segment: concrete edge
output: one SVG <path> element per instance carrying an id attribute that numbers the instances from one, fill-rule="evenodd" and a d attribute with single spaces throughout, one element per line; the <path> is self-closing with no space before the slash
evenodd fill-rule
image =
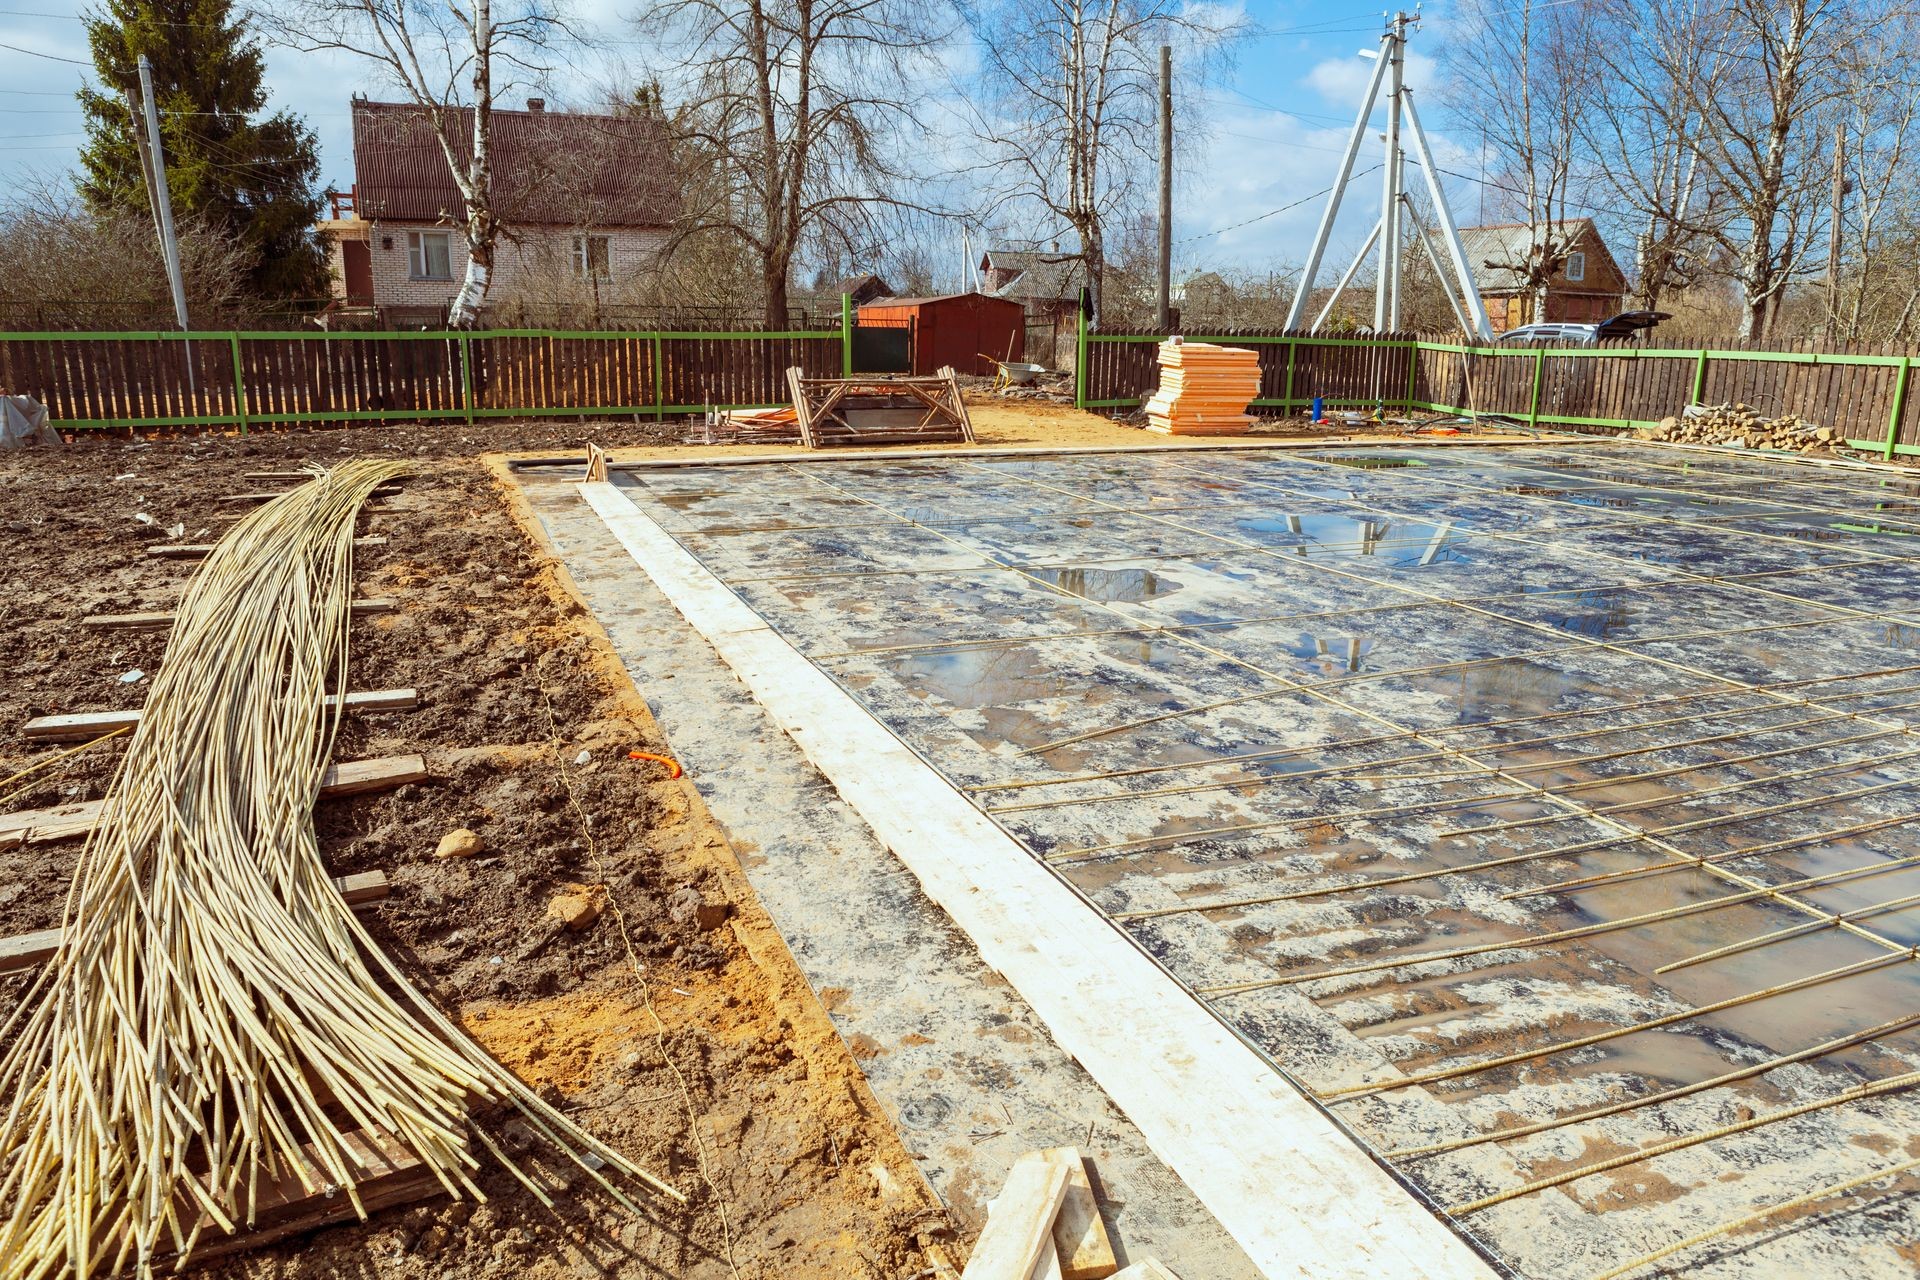
<path id="1" fill-rule="evenodd" d="M 1415 1280 L 1487 1280 L 1497 1274 L 1466 1242 L 1125 937 L 962 797 L 610 483 L 582 483 L 579 493 L 646 573 L 969 938 L 987 963 L 1007 977 L 1065 1050 L 1074 1055 L 1256 1264 L 1269 1275 L 1368 1280 L 1387 1275 Z"/>

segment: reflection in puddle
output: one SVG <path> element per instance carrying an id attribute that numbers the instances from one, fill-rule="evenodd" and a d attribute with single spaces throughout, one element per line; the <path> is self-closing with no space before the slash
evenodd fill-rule
<path id="1" fill-rule="evenodd" d="M 1305 558 L 1375 558 L 1395 567 L 1423 567 L 1442 562 L 1465 563 L 1465 537 L 1455 533 L 1453 523 L 1428 524 L 1338 515 L 1314 514 L 1291 514 L 1280 516 L 1236 519 L 1235 528 L 1250 534 L 1281 534 L 1300 541 L 1281 541 L 1281 547 Z"/>
<path id="2" fill-rule="evenodd" d="M 1104 602 L 1137 602 L 1172 593 L 1181 589 L 1179 581 L 1140 568 L 1104 569 L 1094 568 L 1032 568 L 1024 571 L 1034 577 L 1079 597 Z"/>
<path id="3" fill-rule="evenodd" d="M 1307 460 L 1368 470 L 1424 467 L 1430 464 L 1418 459 L 1391 455 L 1330 454 L 1326 455 L 1303 455 Z"/>

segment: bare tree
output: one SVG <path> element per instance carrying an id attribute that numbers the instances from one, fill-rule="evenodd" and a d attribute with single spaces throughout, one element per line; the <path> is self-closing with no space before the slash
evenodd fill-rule
<path id="1" fill-rule="evenodd" d="M 492 115 L 496 98 L 508 94 L 513 82 L 496 80 L 496 67 L 537 78 L 545 70 L 533 60 L 566 32 L 549 0 L 430 0 L 291 0 L 287 8 L 268 11 L 261 26 L 279 42 L 306 51 L 341 50 L 369 59 L 425 113 L 465 205 L 460 223 L 468 251 L 467 267 L 450 311 L 454 324 L 472 325 L 490 288 L 497 243 L 502 232 L 493 178 Z"/>
<path id="2" fill-rule="evenodd" d="M 1727 206 L 1712 211 L 1706 230 L 1736 263 L 1735 274 L 1742 292 L 1741 337 L 1764 338 L 1791 282 L 1819 258 L 1820 234 L 1827 215 L 1826 195 L 1833 117 L 1847 87 L 1849 50 L 1856 41 L 1875 38 L 1896 8 L 1877 0 L 1723 0 L 1698 29 L 1709 56 L 1725 68 L 1710 86 L 1679 86 L 1704 123 L 1696 150 L 1711 187 L 1710 198 Z"/>
<path id="3" fill-rule="evenodd" d="M 1198 97 L 1188 87 L 1205 83 L 1246 29 L 1236 10 L 1173 0 L 981 0 L 965 10 L 985 67 L 979 78 L 975 133 L 994 183 L 993 202 L 1036 210 L 1075 232 L 1097 319 L 1103 298 L 1108 228 L 1129 213 L 1139 177 L 1148 170 L 1157 136 L 1155 132 L 1159 46 L 1175 45 L 1176 119 L 1198 115 Z M 1176 126 L 1176 139 L 1184 140 L 1190 131 Z"/>
<path id="4" fill-rule="evenodd" d="M 692 163 L 712 176 L 702 205 L 689 209 L 678 234 L 683 238 L 717 234 L 741 242 L 758 264 L 766 321 L 776 328 L 786 323 L 795 262 L 810 243 L 853 255 L 885 241 L 889 215 L 914 203 L 900 193 L 906 130 L 912 127 L 933 48 L 943 39 L 935 9 L 916 0 L 662 0 L 642 16 L 649 28 L 669 32 L 669 48 L 684 70 L 679 87 L 684 100 L 677 116 L 683 142 L 698 155 Z"/>
<path id="5" fill-rule="evenodd" d="M 1472 265 L 1502 272 L 1533 299 L 1530 320 L 1543 320 L 1547 284 L 1566 264 L 1574 239 L 1567 217 L 1580 142 L 1577 122 L 1589 89 L 1587 56 L 1568 8 L 1551 0 L 1463 0 L 1441 54 L 1451 71 L 1456 110 L 1471 108 L 1495 157 L 1494 179 L 1514 217 L 1528 228 L 1525 241 L 1499 259 Z"/>
<path id="6" fill-rule="evenodd" d="M 1712 96 L 1727 64 L 1718 45 L 1701 37 L 1709 10 L 1696 0 L 1689 3 L 1580 6 L 1574 19 L 1578 40 L 1598 68 L 1575 122 L 1593 169 L 1595 188 L 1629 214 L 1634 241 L 1634 297 L 1641 308 L 1657 309 L 1665 293 L 1698 285 L 1711 259 L 1707 243 L 1724 219 L 1724 208 L 1709 208 L 1700 157 L 1705 123 L 1694 101 Z"/>

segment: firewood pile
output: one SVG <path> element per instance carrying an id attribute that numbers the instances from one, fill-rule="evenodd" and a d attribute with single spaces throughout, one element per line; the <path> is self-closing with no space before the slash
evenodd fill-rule
<path id="1" fill-rule="evenodd" d="M 1667 416 L 1646 433 L 1646 438 L 1661 441 L 1809 453 L 1846 447 L 1839 431 L 1807 422 L 1792 413 L 1770 418 L 1748 404 L 1724 403 L 1713 405 L 1689 405 L 1680 416 Z"/>

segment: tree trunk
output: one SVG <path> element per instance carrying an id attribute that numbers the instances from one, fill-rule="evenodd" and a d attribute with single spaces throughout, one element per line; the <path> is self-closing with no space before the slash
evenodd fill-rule
<path id="1" fill-rule="evenodd" d="M 769 260 L 763 264 L 763 284 L 765 300 L 765 322 L 770 330 L 785 330 L 789 322 L 788 268 L 786 263 Z"/>
<path id="2" fill-rule="evenodd" d="M 470 254 L 461 285 L 451 306 L 450 322 L 460 328 L 471 328 L 477 321 L 491 283 L 497 227 L 491 204 L 491 159 L 490 140 L 491 90 L 490 61 L 492 38 L 490 0 L 475 0 L 472 30 L 474 57 L 473 73 L 472 148 L 464 194 L 467 207 L 466 237 Z"/>

